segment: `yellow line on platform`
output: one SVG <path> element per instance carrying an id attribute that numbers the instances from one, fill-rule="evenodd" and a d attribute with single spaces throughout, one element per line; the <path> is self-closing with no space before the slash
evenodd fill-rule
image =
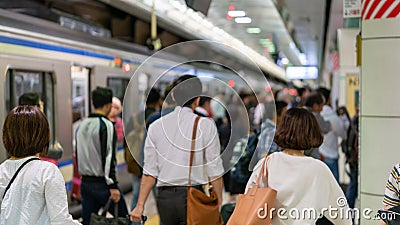
<path id="1" fill-rule="evenodd" d="M 152 217 L 147 221 L 146 221 L 145 225 L 158 225 L 160 224 L 159 215 L 156 215 Z"/>

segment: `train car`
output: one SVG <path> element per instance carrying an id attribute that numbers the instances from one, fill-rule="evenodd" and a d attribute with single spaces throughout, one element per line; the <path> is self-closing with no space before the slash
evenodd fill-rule
<path id="1" fill-rule="evenodd" d="M 77 125 L 72 113 L 78 114 L 82 118 L 87 117 L 91 111 L 90 92 L 97 86 L 106 86 L 113 90 L 114 95 L 122 100 L 123 104 L 131 106 L 127 111 L 130 115 L 136 113 L 145 101 L 145 91 L 154 84 L 161 89 L 169 82 L 181 74 L 187 73 L 196 74 L 202 79 L 206 90 L 213 94 L 217 93 L 219 86 L 215 84 L 211 78 L 216 78 L 223 82 L 229 83 L 232 88 L 250 90 L 251 86 L 263 91 L 264 85 L 259 86 L 260 74 L 255 71 L 248 72 L 246 76 L 250 83 L 246 83 L 234 72 L 220 66 L 209 66 L 209 64 L 176 64 L 182 60 L 182 56 L 169 54 L 159 54 L 149 63 L 142 65 L 139 73 L 134 73 L 137 69 L 153 52 L 142 46 L 116 40 L 100 38 L 61 27 L 57 24 L 28 16 L 0 10 L 0 69 L 4 82 L 0 82 L 0 105 L 5 106 L 0 112 L 0 121 L 2 125 L 5 117 L 10 110 L 17 105 L 19 96 L 28 92 L 35 92 L 40 94 L 44 103 L 44 111 L 48 118 L 51 128 L 51 143 L 60 143 L 64 151 L 58 165 L 65 179 L 67 190 L 71 190 L 73 178 L 73 161 L 74 135 Z M 119 145 L 117 155 L 119 179 L 123 189 L 131 188 L 131 179 L 124 168 L 125 164 L 123 145 Z M 0 163 L 8 157 L 1 142 L 0 145 Z M 132 77 L 139 85 L 126 91 Z M 128 104 L 123 101 L 125 95 L 130 96 Z"/>

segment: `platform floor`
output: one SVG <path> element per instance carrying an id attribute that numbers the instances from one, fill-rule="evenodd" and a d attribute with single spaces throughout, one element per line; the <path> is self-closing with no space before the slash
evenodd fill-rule
<path id="1" fill-rule="evenodd" d="M 159 225 L 160 223 L 160 221 L 157 210 L 156 203 L 153 193 L 151 191 L 148 199 L 145 205 L 144 216 L 145 214 L 148 218 L 148 221 L 146 221 L 145 225 Z M 130 193 L 125 194 L 125 199 L 128 206 L 130 208 L 131 203 L 133 195 L 132 196 L 132 192 L 128 192 Z M 229 195 L 227 192 L 223 192 L 223 204 L 227 203 L 229 199 Z"/>

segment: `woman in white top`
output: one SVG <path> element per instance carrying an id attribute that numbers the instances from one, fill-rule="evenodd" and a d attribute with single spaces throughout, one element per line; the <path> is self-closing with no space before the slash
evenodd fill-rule
<path id="1" fill-rule="evenodd" d="M 275 225 L 282 224 L 288 225 L 295 224 L 314 224 L 318 218 L 322 214 L 335 224 L 352 224 L 351 212 L 348 207 L 344 194 L 328 167 L 321 161 L 304 155 L 304 150 L 319 147 L 323 141 L 323 135 L 315 118 L 312 113 L 305 109 L 299 108 L 293 108 L 288 110 L 277 130 L 274 139 L 275 143 L 285 149 L 281 152 L 276 152 L 267 157 L 267 167 L 269 175 L 268 180 L 269 187 L 277 191 L 277 197 L 275 205 L 275 212 L 268 208 L 268 211 L 272 212 L 273 217 L 271 224 Z M 263 160 L 262 158 L 256 166 L 248 183 L 246 189 L 253 187 L 260 172 Z"/>
<path id="2" fill-rule="evenodd" d="M 81 224 L 77 221 L 74 221 L 68 211 L 67 197 L 64 180 L 59 170 L 54 164 L 37 159 L 40 153 L 46 153 L 48 149 L 50 135 L 49 124 L 44 114 L 35 106 L 18 106 L 9 113 L 3 125 L 3 140 L 4 146 L 11 157 L 0 165 L 0 225 L 8 225 L 12 224 L 25 225 L 64 225 Z M 9 183 L 20 167 L 21 169 L 13 181 Z M 9 184 L 9 189 L 5 190 Z M 22 167 L 21 166 L 26 162 L 28 162 Z"/>

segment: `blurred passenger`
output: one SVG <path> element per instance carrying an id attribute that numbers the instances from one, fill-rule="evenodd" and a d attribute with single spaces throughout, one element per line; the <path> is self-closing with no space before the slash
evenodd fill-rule
<path id="1" fill-rule="evenodd" d="M 83 224 L 88 225 L 90 220 L 91 213 L 97 213 L 100 208 L 106 205 L 109 198 L 113 202 L 110 207 L 110 213 L 114 215 L 114 204 L 118 203 L 118 215 L 123 217 L 128 214 L 127 207 L 122 192 L 118 186 L 116 174 L 116 133 L 112 122 L 108 120 L 107 116 L 111 110 L 112 102 L 112 90 L 101 87 L 97 87 L 92 93 L 92 101 L 94 108 L 94 112 L 89 115 L 79 126 L 76 137 L 76 153 L 79 172 L 82 177 L 81 189 L 82 205 L 82 210 Z"/>
<path id="2" fill-rule="evenodd" d="M 48 162 L 39 160 L 39 154 L 46 154 L 49 147 L 50 135 L 50 131 L 49 124 L 45 116 L 37 107 L 25 105 L 15 107 L 8 115 L 5 120 L 3 127 L 3 135 L 2 139 L 6 150 L 11 157 L 0 165 L 0 195 L 1 197 L 0 224 L 4 225 L 19 224 L 17 225 L 34 224 L 46 225 L 55 224 L 80 224 L 78 221 L 74 221 L 68 211 L 68 206 L 67 197 L 64 179 L 58 168 L 54 165 Z"/>
<path id="3" fill-rule="evenodd" d="M 312 92 L 308 97 L 305 102 L 305 107 L 311 111 L 316 118 L 321 129 L 324 134 L 328 133 L 331 129 L 331 125 L 329 121 L 327 121 L 321 116 L 321 112 L 324 106 L 325 102 L 324 98 L 321 93 L 316 92 Z"/>
<path id="4" fill-rule="evenodd" d="M 320 153 L 323 157 L 323 160 L 328 166 L 330 168 L 336 179 L 339 183 L 339 173 L 338 158 L 339 160 L 338 147 L 339 137 L 346 140 L 346 131 L 343 122 L 332 108 L 330 102 L 330 92 L 328 89 L 320 87 L 317 91 L 323 95 L 325 99 L 325 104 L 321 112 L 321 115 L 325 120 L 330 122 L 332 128 L 329 132 L 324 135 L 324 141 L 319 149 Z"/>
<path id="5" fill-rule="evenodd" d="M 350 181 L 346 191 L 346 197 L 350 208 L 354 208 L 355 204 L 355 200 L 357 199 L 358 193 L 358 158 L 359 154 L 358 149 L 359 125 L 359 110 L 357 105 L 356 107 L 356 113 L 352 119 L 351 122 L 347 137 L 345 151 L 344 151 L 346 158 L 346 162 L 349 164 L 350 172 L 348 175 L 350 176 Z"/>
<path id="6" fill-rule="evenodd" d="M 147 96 L 146 101 L 145 118 L 145 123 L 146 121 L 147 123 L 148 117 L 154 113 L 160 112 L 159 111 L 162 105 L 162 101 L 161 97 L 160 92 L 159 90 L 155 88 L 151 88 Z"/>
<path id="7" fill-rule="evenodd" d="M 288 93 L 289 92 L 285 89 L 278 92 L 277 96 L 278 97 L 274 100 L 283 102 L 287 103 L 287 107 L 289 110 L 292 106 L 292 96 Z"/>
<path id="8" fill-rule="evenodd" d="M 345 106 L 341 106 L 336 110 L 336 114 L 338 115 L 340 119 L 343 123 L 346 134 L 346 138 L 342 138 L 341 143 L 340 141 L 340 146 L 342 150 L 342 152 L 346 154 L 346 153 L 349 149 L 349 137 L 352 127 L 352 121 L 350 117 L 346 107 Z M 349 204 L 350 206 L 350 203 L 348 199 Z M 347 163 L 347 160 L 346 161 Z M 350 174 L 349 175 L 350 177 Z M 347 196 L 347 193 L 346 194 Z"/>
<path id="9" fill-rule="evenodd" d="M 307 86 L 306 87 L 298 88 L 297 91 L 298 96 L 297 96 L 295 101 L 293 105 L 293 107 L 303 107 L 305 102 L 305 101 L 311 93 L 311 88 Z"/>
<path id="10" fill-rule="evenodd" d="M 210 116 L 209 112 L 211 109 L 211 98 L 207 96 L 202 96 L 200 97 L 199 106 L 195 109 L 194 113 L 200 116 L 205 117 L 211 117 L 211 114 Z"/>
<path id="11" fill-rule="evenodd" d="M 108 114 L 108 118 L 114 125 L 117 136 L 117 143 L 123 144 L 124 139 L 123 125 L 121 117 L 119 116 L 122 111 L 122 106 L 121 102 L 117 97 L 113 97 L 112 100 L 112 107 L 110 113 Z"/>
<path id="12" fill-rule="evenodd" d="M 340 106 L 342 107 L 339 107 L 336 111 L 337 114 L 342 121 L 345 129 L 347 131 L 351 124 L 351 119 L 347 109 L 345 106 Z"/>
<path id="13" fill-rule="evenodd" d="M 323 209 L 332 208 L 336 208 L 348 212 L 348 206 L 340 204 L 339 199 L 345 198 L 343 192 L 327 166 L 322 162 L 313 158 L 305 156 L 304 151 L 313 148 L 317 148 L 323 143 L 323 135 L 317 121 L 311 112 L 302 108 L 292 108 L 287 111 L 278 128 L 274 139 L 275 143 L 283 148 L 283 152 L 277 152 L 268 156 L 266 165 L 268 172 L 268 183 L 269 187 L 276 190 L 278 194 L 274 208 L 279 209 L 283 208 L 288 211 L 296 209 L 300 212 L 311 209 L 315 211 L 314 216 L 306 216 L 298 218 L 293 218 L 289 216 L 285 221 L 282 217 L 274 216 L 271 222 L 272 225 L 281 224 L 315 224 L 319 215 L 323 214 L 336 225 L 346 224 L 352 224 L 351 219 L 336 216 Z M 260 172 L 264 159 L 261 159 L 256 166 L 246 187 L 246 191 L 254 186 Z M 264 174 L 259 186 L 264 187 L 265 181 L 265 171 Z"/>
<path id="14" fill-rule="evenodd" d="M 47 151 L 46 155 L 41 154 L 40 157 L 43 160 L 53 163 L 53 164 L 58 165 L 58 161 L 62 156 L 64 150 L 63 149 L 60 143 L 56 140 L 53 140 L 55 141 L 50 143 L 48 151 Z M 20 106 L 25 105 L 34 106 L 38 107 L 41 112 L 45 113 L 44 110 L 44 104 L 39 95 L 40 94 L 34 93 L 25 93 L 19 97 L 19 104 Z"/>
<path id="15" fill-rule="evenodd" d="M 18 100 L 18 104 L 21 106 L 26 105 L 33 106 L 37 106 L 44 114 L 44 106 L 43 102 L 40 98 L 39 94 L 35 93 L 25 93 L 21 95 Z"/>
<path id="16" fill-rule="evenodd" d="M 256 94 L 253 92 L 249 94 L 249 95 L 250 96 L 244 97 L 249 99 L 248 104 L 247 103 L 246 107 L 248 114 L 248 118 L 250 126 L 251 133 L 252 132 L 256 131 L 255 130 L 253 123 L 254 119 L 254 115 L 255 109 L 258 103 Z"/>
<path id="17" fill-rule="evenodd" d="M 130 117 L 126 126 L 126 133 L 128 133 L 132 131 L 137 128 L 138 124 L 142 129 L 142 127 L 144 128 L 146 123 L 150 116 L 150 115 L 158 113 L 163 103 L 161 97 L 159 90 L 155 88 L 151 88 L 150 90 L 146 91 L 146 98 L 145 107 L 144 111 L 141 111 Z"/>
<path id="18" fill-rule="evenodd" d="M 231 182 L 230 172 L 231 168 L 231 159 L 233 155 L 233 151 L 235 146 L 239 139 L 247 136 L 249 128 L 247 123 L 246 114 L 247 112 L 245 108 L 238 104 L 229 104 L 228 107 L 227 114 L 230 121 L 225 124 L 221 125 L 218 131 L 220 137 L 221 149 L 221 156 L 223 163 L 224 170 L 227 171 L 223 176 L 224 187 L 226 192 L 230 193 L 230 197 L 229 202 L 234 202 L 234 195 L 237 194 L 237 185 Z"/>
<path id="19" fill-rule="evenodd" d="M 77 169 L 76 153 L 77 152 L 73 151 L 73 174 L 71 192 L 71 198 L 72 200 L 80 202 L 81 200 L 80 190 L 81 180 L 81 176 L 80 176 L 78 168 Z M 73 122 L 72 127 L 73 135 L 72 133 L 73 147 L 72 149 L 76 149 L 76 134 L 79 126 L 82 121 L 82 116 L 80 111 L 75 109 L 73 109 L 72 116 L 73 120 L 71 121 Z"/>
<path id="20" fill-rule="evenodd" d="M 327 121 L 321 116 L 321 112 L 323 108 L 324 104 L 324 98 L 321 94 L 317 92 L 312 92 L 306 100 L 305 103 L 305 108 L 312 112 L 312 113 L 316 118 L 318 122 L 319 126 L 323 133 L 324 134 L 326 134 L 331 131 L 331 122 Z M 323 155 L 321 155 L 318 148 L 314 148 L 316 149 L 306 150 L 304 154 L 314 157 L 314 158 L 323 160 Z"/>
<path id="21" fill-rule="evenodd" d="M 245 106 L 247 111 L 252 107 L 253 107 L 252 98 L 251 100 L 251 95 L 248 93 L 243 91 L 239 93 L 239 97 L 241 101 L 242 101 Z"/>
<path id="22" fill-rule="evenodd" d="M 174 111 L 175 105 L 175 103 L 173 99 L 172 98 L 171 92 L 174 87 L 176 82 L 180 82 L 179 79 L 179 78 L 169 83 L 171 84 L 168 84 L 164 91 L 164 100 L 162 106 L 161 111 L 150 116 L 147 121 L 146 124 L 146 130 L 147 130 L 150 124 L 161 117 L 170 113 Z"/>
<path id="23" fill-rule="evenodd" d="M 265 117 L 265 105 L 267 98 L 266 93 L 263 91 L 262 91 L 258 93 L 257 96 L 258 103 L 254 110 L 254 117 L 252 123 L 253 121 L 254 128 L 258 131 L 259 131 L 261 123 L 262 123 Z"/>
<path id="24" fill-rule="evenodd" d="M 146 105 L 145 109 L 131 116 L 127 126 L 126 136 L 125 158 L 127 165 L 127 171 L 132 174 L 132 190 L 133 196 L 131 204 L 131 209 L 135 208 L 138 200 L 140 189 L 140 185 L 142 174 L 142 170 L 144 154 L 144 142 L 146 137 L 147 127 L 147 123 L 150 118 L 159 114 L 159 109 L 162 104 L 161 100 L 161 96 L 158 89 L 152 87 L 148 92 L 146 99 Z"/>
<path id="25" fill-rule="evenodd" d="M 210 104 L 214 118 L 214 119 L 216 122 L 217 127 L 219 127 L 223 122 L 224 118 L 226 118 L 225 99 L 225 94 L 224 92 L 220 92 L 212 99 Z"/>
<path id="26" fill-rule="evenodd" d="M 259 141 L 257 150 L 258 160 L 265 157 L 267 154 L 277 152 L 283 150 L 273 141 L 277 125 L 278 127 L 282 119 L 287 110 L 286 108 L 288 104 L 282 101 L 276 101 L 275 104 L 271 103 L 267 104 L 266 111 L 266 119 L 263 123 L 261 127 L 261 132 L 259 136 Z"/>
<path id="27" fill-rule="evenodd" d="M 150 115 L 146 123 L 146 127 L 145 131 L 141 148 L 143 149 L 144 147 L 145 140 L 147 136 L 147 131 L 150 125 L 155 121 L 163 116 L 164 116 L 174 111 L 175 105 L 175 103 L 172 98 L 171 92 L 174 87 L 176 83 L 181 82 L 179 78 L 175 80 L 168 84 L 164 91 L 164 100 L 163 102 L 161 111 L 157 113 L 152 113 L 154 114 Z M 134 181 L 132 185 L 133 199 L 132 197 L 131 210 L 132 210 L 136 207 L 138 200 L 140 189 L 140 181 L 141 176 L 136 181 L 134 176 Z M 157 196 L 157 192 L 156 185 L 153 186 L 153 192 L 155 198 Z M 132 225 L 139 225 L 142 223 L 139 223 L 133 222 Z"/>
<path id="28" fill-rule="evenodd" d="M 144 206 L 148 196 L 156 181 L 158 189 L 157 204 L 161 222 L 164 225 L 169 225 L 186 224 L 187 206 L 187 189 L 189 174 L 189 164 L 191 140 L 194 122 L 197 117 L 193 112 L 198 105 L 202 91 L 202 85 L 200 81 L 197 77 L 189 75 L 184 75 L 180 80 L 172 91 L 172 95 L 177 105 L 174 111 L 154 122 L 149 127 L 144 150 L 145 155 L 143 173 L 138 203 L 135 208 L 131 213 L 131 219 L 135 222 L 140 222 L 144 210 Z M 220 205 L 222 200 L 222 178 L 223 170 L 222 161 L 219 156 L 220 152 L 220 147 L 217 135 L 217 130 L 213 121 L 208 118 L 201 117 L 198 123 L 198 127 L 197 138 L 195 143 L 196 149 L 200 149 L 203 151 L 195 151 L 191 176 L 192 186 L 202 190 L 201 184 L 205 184 L 210 180 L 212 185 L 218 196 Z M 206 170 L 207 176 L 203 172 Z"/>

